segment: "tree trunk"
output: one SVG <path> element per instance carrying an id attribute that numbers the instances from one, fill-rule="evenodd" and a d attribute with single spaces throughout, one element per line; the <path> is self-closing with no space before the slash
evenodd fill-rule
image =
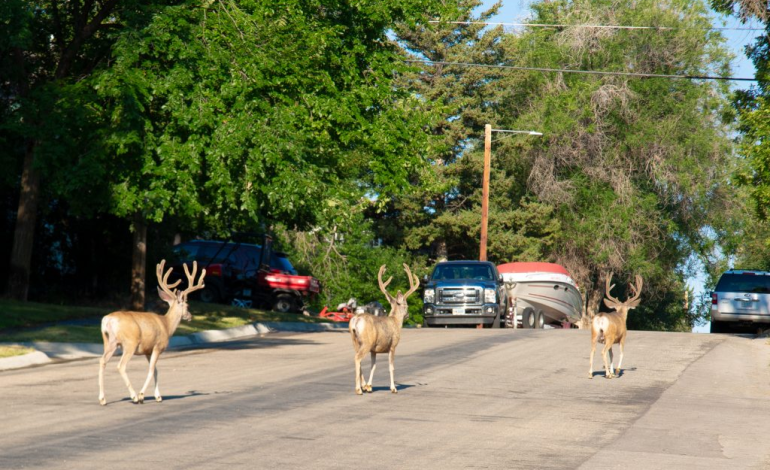
<path id="1" fill-rule="evenodd" d="M 146 291 L 145 285 L 146 275 L 146 260 L 147 224 L 143 214 L 137 213 L 134 217 L 133 229 L 134 233 L 133 240 L 131 294 L 131 309 L 135 311 L 144 311 Z"/>
<path id="2" fill-rule="evenodd" d="M 448 260 L 448 251 L 446 241 L 446 239 L 442 237 L 437 240 L 436 251 L 436 256 L 437 262 L 442 262 Z"/>
<path id="3" fill-rule="evenodd" d="M 9 267 L 9 276 L 7 288 L 8 295 L 15 300 L 26 301 L 28 297 L 32 255 L 39 202 L 40 182 L 39 175 L 34 166 L 34 156 L 35 144 L 32 140 L 28 145 L 23 164 L 19 201 L 16 223 Z"/>

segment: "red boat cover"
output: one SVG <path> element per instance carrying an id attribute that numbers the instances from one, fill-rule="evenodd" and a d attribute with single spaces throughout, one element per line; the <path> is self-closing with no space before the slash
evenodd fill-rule
<path id="1" fill-rule="evenodd" d="M 541 272 L 558 274 L 562 274 L 571 277 L 567 270 L 563 266 L 554 263 L 540 262 L 513 262 L 499 265 L 496 267 L 500 273 L 520 273 Z"/>

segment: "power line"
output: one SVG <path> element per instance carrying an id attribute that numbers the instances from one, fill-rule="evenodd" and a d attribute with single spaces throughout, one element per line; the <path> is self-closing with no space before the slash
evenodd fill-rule
<path id="1" fill-rule="evenodd" d="M 503 69 L 546 72 L 555 72 L 619 76 L 628 76 L 646 78 L 690 79 L 691 80 L 711 80 L 734 81 L 757 81 L 757 78 L 726 77 L 712 76 L 681 75 L 667 74 L 636 73 L 632 72 L 591 71 L 587 70 L 564 69 L 533 67 L 527 67 L 502 65 L 438 61 L 406 59 L 405 61 L 411 63 L 421 63 L 427 65 L 445 65 Z"/>
<path id="2" fill-rule="evenodd" d="M 429 23 L 440 24 L 438 23 L 449 24 L 478 25 L 495 25 L 519 27 L 532 27 L 555 28 L 577 27 L 584 28 L 607 29 L 644 30 L 656 30 L 661 31 L 685 29 L 703 29 L 723 31 L 764 31 L 766 28 L 730 27 L 690 28 L 676 27 L 640 26 L 608 25 L 587 25 L 565 24 L 517 23 L 492 22 L 472 21 L 450 21 L 430 20 Z"/>

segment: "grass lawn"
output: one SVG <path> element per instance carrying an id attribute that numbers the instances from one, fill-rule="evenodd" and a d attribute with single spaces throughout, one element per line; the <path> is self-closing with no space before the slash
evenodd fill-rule
<path id="1" fill-rule="evenodd" d="M 99 320 L 111 310 L 26 303 L 1 300 L 0 308 L 0 342 L 30 342 L 34 341 L 102 343 Z M 190 310 L 194 319 L 190 322 L 182 322 L 174 335 L 178 336 L 192 334 L 200 331 L 229 328 L 255 322 L 324 322 L 328 320 L 291 313 L 285 314 L 254 309 L 246 309 L 224 305 L 190 302 Z M 62 324 L 51 325 L 51 323 L 84 318 L 93 320 L 93 324 L 78 325 Z M 4 332 L 3 328 L 14 328 Z"/>
<path id="2" fill-rule="evenodd" d="M 11 345 L 7 346 L 0 346 L 0 359 L 27 354 L 33 352 L 35 349 L 28 348 L 18 345 Z"/>

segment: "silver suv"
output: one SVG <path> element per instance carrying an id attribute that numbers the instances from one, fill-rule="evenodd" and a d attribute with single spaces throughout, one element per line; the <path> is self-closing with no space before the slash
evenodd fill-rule
<path id="1" fill-rule="evenodd" d="M 746 270 L 729 270 L 722 275 L 715 289 L 711 294 L 712 301 L 711 310 L 711 333 L 717 333 L 726 332 L 731 325 L 741 324 L 745 325 L 770 324 L 770 272 Z"/>

